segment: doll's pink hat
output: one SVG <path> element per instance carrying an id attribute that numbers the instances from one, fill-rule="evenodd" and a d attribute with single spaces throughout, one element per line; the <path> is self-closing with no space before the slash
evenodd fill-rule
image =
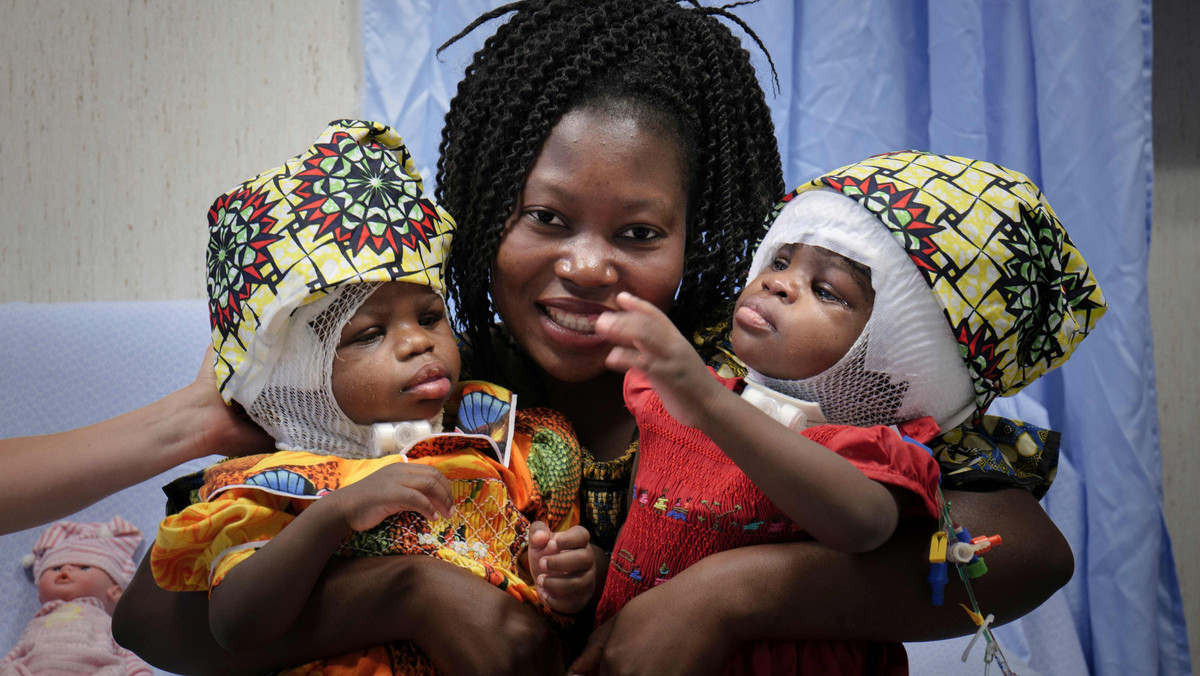
<path id="1" fill-rule="evenodd" d="M 42 573 L 48 569 L 65 564 L 94 566 L 103 570 L 123 589 L 128 586 L 136 569 L 132 557 L 142 538 L 140 530 L 132 524 L 119 516 L 114 516 L 108 523 L 85 523 L 65 521 L 56 522 L 44 531 L 35 544 L 31 552 L 22 558 L 22 565 L 32 569 L 35 584 L 41 577 Z"/>

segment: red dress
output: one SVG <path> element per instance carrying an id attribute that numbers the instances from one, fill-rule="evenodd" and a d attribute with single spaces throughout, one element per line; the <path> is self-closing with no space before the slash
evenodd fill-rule
<path id="1" fill-rule="evenodd" d="M 783 514 L 713 442 L 696 429 L 682 425 L 669 415 L 643 373 L 631 370 L 625 380 L 625 402 L 636 418 L 641 439 L 631 508 L 615 545 L 605 586 L 597 610 L 597 623 L 606 621 L 638 593 L 665 581 L 707 555 L 742 546 L 809 539 L 799 527 Z M 907 489 L 915 495 L 913 514 L 937 515 L 939 466 L 922 447 L 902 441 L 901 433 L 925 444 L 939 432 L 931 418 L 923 418 L 892 428 L 825 425 L 807 428 L 801 434 L 845 457 L 873 480 Z M 775 641 L 761 641 L 744 647 L 727 668 L 727 673 L 786 674 L 907 674 L 907 660 L 902 645 L 854 641 Z M 738 392 L 743 381 L 717 377 L 728 388 Z"/>

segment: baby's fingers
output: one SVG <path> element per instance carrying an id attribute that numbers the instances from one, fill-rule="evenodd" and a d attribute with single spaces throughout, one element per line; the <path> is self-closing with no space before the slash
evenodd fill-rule
<path id="1" fill-rule="evenodd" d="M 554 539 L 558 544 L 560 550 L 566 550 L 586 548 L 590 542 L 590 535 L 587 529 L 581 525 L 576 525 L 565 531 L 553 534 Z"/>
<path id="2" fill-rule="evenodd" d="M 580 573 L 594 569 L 595 565 L 595 555 L 588 546 L 583 548 L 566 550 L 555 554 L 542 557 L 539 562 L 538 570 L 532 571 L 536 574 L 567 575 Z"/>
<path id="3" fill-rule="evenodd" d="M 606 358 L 605 363 L 606 367 L 613 371 L 620 372 L 624 372 L 632 368 L 637 368 L 641 362 L 641 353 L 637 350 L 632 348 L 621 346 L 615 346 L 610 351 Z"/>
<path id="4" fill-rule="evenodd" d="M 396 499 L 404 503 L 406 509 L 419 512 L 427 519 L 449 516 L 453 508 L 453 498 L 450 483 L 440 471 L 426 465 L 410 464 L 402 464 L 390 465 L 387 469 L 396 468 L 391 472 L 393 481 L 392 488 L 395 492 Z"/>
<path id="5" fill-rule="evenodd" d="M 528 545 L 531 550 L 536 550 L 540 552 L 546 548 L 549 543 L 553 540 L 553 533 L 544 522 L 538 520 L 530 524 L 528 532 Z"/>

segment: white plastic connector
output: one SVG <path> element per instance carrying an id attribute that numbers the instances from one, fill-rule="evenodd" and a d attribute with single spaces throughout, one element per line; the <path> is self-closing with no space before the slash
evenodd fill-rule
<path id="1" fill-rule="evenodd" d="M 818 404 L 797 399 L 772 390 L 747 379 L 741 397 L 777 421 L 798 432 L 811 425 L 823 423 L 824 419 L 820 412 L 820 408 Z"/>
<path id="2" fill-rule="evenodd" d="M 946 560 L 951 562 L 963 564 L 968 563 L 972 560 L 979 551 L 987 548 L 986 544 L 977 545 L 961 542 L 954 542 L 947 547 L 946 556 Z"/>
<path id="3" fill-rule="evenodd" d="M 433 426 L 428 420 L 417 420 L 394 423 L 377 423 L 372 426 L 372 450 L 375 457 L 397 454 L 405 456 L 409 448 L 418 441 L 433 434 Z"/>

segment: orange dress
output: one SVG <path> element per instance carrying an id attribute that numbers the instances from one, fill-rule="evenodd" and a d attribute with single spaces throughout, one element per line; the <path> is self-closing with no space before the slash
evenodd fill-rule
<path id="1" fill-rule="evenodd" d="M 476 435 L 440 434 L 420 441 L 408 451 L 407 461 L 433 465 L 449 478 L 455 503 L 451 517 L 430 522 L 414 512 L 398 512 L 371 530 L 355 534 L 339 547 L 338 556 L 417 554 L 435 556 L 473 572 L 521 601 L 550 616 L 519 563 L 529 522 L 542 519 L 554 530 L 564 530 L 579 523 L 579 448 L 569 424 L 561 415 L 545 408 L 516 412 L 514 433 L 495 428 Z M 383 466 L 407 460 L 397 455 L 368 459 L 351 459 L 292 451 L 280 451 L 271 454 L 233 458 L 207 468 L 195 503 L 163 520 L 151 553 L 152 570 L 160 587 L 175 591 L 212 590 L 232 568 L 250 556 L 323 495 L 364 478 Z M 367 674 L 408 674 L 435 673 L 425 656 L 410 643 L 398 643 L 365 650 L 297 668 L 286 673 Z M 511 437 L 509 466 L 500 463 L 488 437 L 505 442 Z M 507 390 L 487 384 L 489 395 L 507 396 Z"/>

